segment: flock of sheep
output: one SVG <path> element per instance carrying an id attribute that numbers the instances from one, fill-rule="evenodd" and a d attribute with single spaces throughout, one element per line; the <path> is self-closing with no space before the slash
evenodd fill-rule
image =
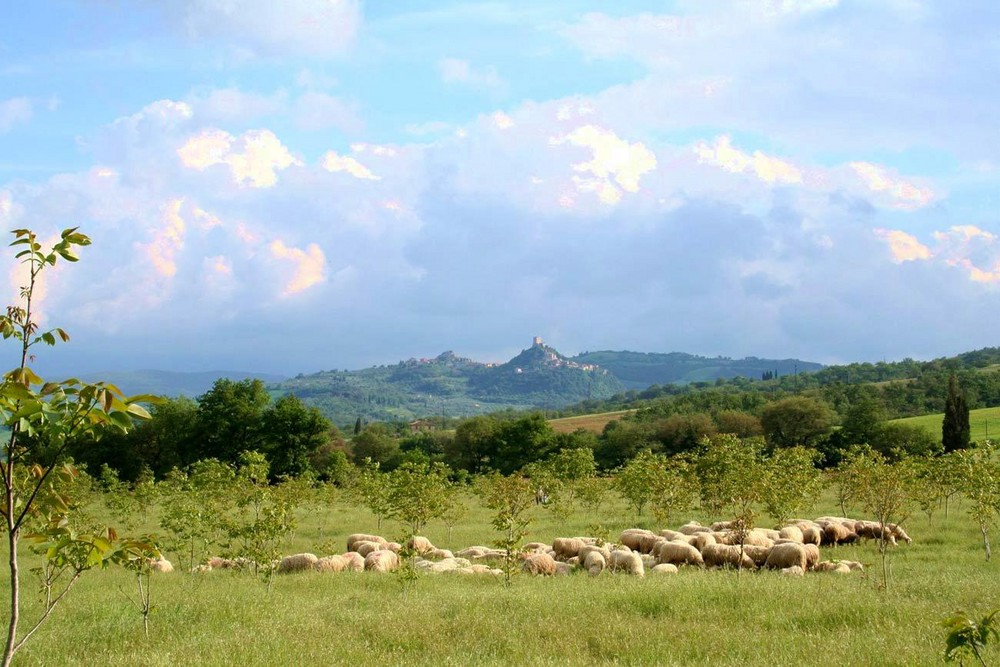
<path id="1" fill-rule="evenodd" d="M 748 531 L 736 531 L 733 522 L 719 522 L 707 527 L 691 521 L 676 530 L 663 530 L 658 533 L 633 527 L 622 532 L 617 543 L 606 543 L 594 537 L 559 537 L 550 544 L 535 542 L 525 545 L 519 555 L 522 571 L 535 575 L 557 575 L 582 570 L 595 577 L 605 571 L 642 576 L 647 572 L 658 574 L 676 573 L 681 566 L 716 568 L 773 569 L 792 576 L 801 576 L 808 570 L 844 573 L 863 569 L 862 563 L 845 560 L 820 560 L 820 547 L 882 537 L 891 544 L 912 541 L 900 525 L 889 524 L 883 528 L 878 522 L 836 517 L 821 517 L 814 520 L 793 520 L 777 530 L 755 528 Z M 354 534 L 348 537 L 346 553 L 320 558 L 309 552 L 286 556 L 277 563 L 277 573 L 309 571 L 333 572 L 356 571 L 391 572 L 402 566 L 401 553 L 413 554 L 413 565 L 418 571 L 500 575 L 505 552 L 485 546 L 472 546 L 457 552 L 436 548 L 426 537 L 412 537 L 404 546 L 376 535 Z M 247 563 L 216 557 L 195 569 L 202 571 L 245 567 Z"/>

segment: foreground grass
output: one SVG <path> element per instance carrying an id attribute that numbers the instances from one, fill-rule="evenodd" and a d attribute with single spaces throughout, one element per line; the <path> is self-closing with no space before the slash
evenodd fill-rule
<path id="1" fill-rule="evenodd" d="M 994 407 L 970 410 L 970 437 L 973 442 L 977 442 L 988 439 L 1000 440 L 1000 407 Z M 937 437 L 941 438 L 944 413 L 933 414 L 892 420 L 893 422 L 920 426 Z"/>
<path id="2" fill-rule="evenodd" d="M 309 573 L 276 577 L 271 591 L 251 576 L 227 572 L 160 575 L 153 580 L 155 609 L 148 641 L 143 635 L 140 616 L 125 598 L 135 582 L 122 571 L 90 573 L 22 654 L 21 664 L 44 665 L 210 665 L 373 664 L 544 665 L 583 664 L 752 665 L 798 663 L 813 665 L 926 665 L 940 663 L 944 642 L 940 619 L 958 607 L 979 613 L 1000 606 L 1000 582 L 996 563 L 986 563 L 972 521 L 954 507 L 948 520 L 935 515 L 933 527 L 922 516 L 907 523 L 915 543 L 893 551 L 890 590 L 877 591 L 874 544 L 823 549 L 824 558 L 856 559 L 872 565 L 869 573 L 846 576 L 815 574 L 792 580 L 771 572 L 743 573 L 682 569 L 679 575 L 638 579 L 606 574 L 545 579 L 518 577 L 509 589 L 490 576 L 428 575 L 406 584 L 397 575 Z M 287 550 L 321 552 L 324 544 L 342 551 L 347 533 L 376 530 L 375 519 L 364 510 L 338 503 L 308 510 Z M 529 540 L 549 541 L 558 535 L 587 533 L 595 521 L 614 533 L 637 522 L 621 506 L 610 504 L 596 516 L 575 515 L 562 525 L 548 512 L 539 509 Z M 486 511 L 473 504 L 467 519 L 448 536 L 448 528 L 433 524 L 426 534 L 440 546 L 456 549 L 493 540 Z M 811 514 L 837 513 L 829 501 Z M 388 523 L 380 533 L 392 537 L 398 530 Z"/>

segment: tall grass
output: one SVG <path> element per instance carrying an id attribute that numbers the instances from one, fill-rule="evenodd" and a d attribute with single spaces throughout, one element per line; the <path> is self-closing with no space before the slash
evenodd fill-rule
<path id="1" fill-rule="evenodd" d="M 337 664 L 548 665 L 580 664 L 753 665 L 798 663 L 812 665 L 927 665 L 941 663 L 944 632 L 939 620 L 958 607 L 975 613 L 1000 606 L 998 562 L 985 563 L 977 530 L 966 514 L 953 508 L 947 520 L 940 511 L 930 526 L 925 516 L 912 517 L 906 526 L 915 543 L 897 548 L 891 555 L 893 588 L 887 593 L 876 590 L 876 576 L 810 573 L 796 580 L 769 571 L 738 578 L 735 572 L 682 569 L 679 574 L 639 579 L 613 575 L 542 578 L 518 577 L 510 589 L 491 576 L 426 575 L 408 584 L 395 575 L 306 573 L 276 577 L 271 591 L 250 575 L 221 571 L 202 574 L 176 573 L 154 577 L 150 639 L 143 636 L 141 617 L 123 595 L 134 584 L 125 571 L 105 571 L 88 575 L 19 658 L 25 665 L 260 665 Z M 376 520 L 367 511 L 341 502 L 300 511 L 300 525 L 285 551 L 342 552 L 347 534 L 375 531 Z M 555 536 L 587 534 L 594 523 L 603 525 L 613 534 L 637 523 L 622 503 L 610 502 L 596 517 L 577 512 L 561 525 L 551 513 L 538 507 L 528 540 L 551 541 Z M 488 512 L 471 499 L 470 513 L 448 541 L 448 528 L 434 523 L 425 532 L 439 546 L 456 549 L 493 540 Z M 853 559 L 874 565 L 878 555 L 873 543 L 822 549 L 824 558 Z M 830 495 L 810 515 L 839 514 Z M 389 522 L 382 532 L 388 538 L 403 531 Z"/>

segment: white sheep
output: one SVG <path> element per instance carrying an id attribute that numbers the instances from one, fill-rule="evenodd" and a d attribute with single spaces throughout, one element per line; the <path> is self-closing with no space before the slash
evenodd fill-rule
<path id="1" fill-rule="evenodd" d="M 280 560 L 277 569 L 277 573 L 288 573 L 299 572 L 313 569 L 314 564 L 319 560 L 313 553 L 301 553 L 292 555 L 286 556 Z"/>
<path id="2" fill-rule="evenodd" d="M 386 549 L 384 550 L 374 551 L 365 557 L 364 565 L 366 571 L 383 572 L 390 572 L 399 568 L 399 556 L 394 552 Z"/>
<path id="3" fill-rule="evenodd" d="M 611 559 L 609 563 L 609 569 L 614 572 L 623 572 L 640 577 L 644 576 L 644 568 L 642 559 L 640 554 L 632 551 L 616 550 L 611 552 Z"/>

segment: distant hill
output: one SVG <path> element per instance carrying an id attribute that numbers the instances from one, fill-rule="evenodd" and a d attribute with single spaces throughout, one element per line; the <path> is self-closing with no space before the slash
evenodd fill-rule
<path id="1" fill-rule="evenodd" d="M 581 353 L 571 359 L 577 363 L 598 365 L 614 374 L 628 389 L 643 390 L 653 385 L 684 384 L 696 382 L 712 382 L 719 378 L 747 377 L 753 379 L 761 379 L 764 373 L 775 373 L 780 377 L 798 373 L 815 372 L 825 368 L 822 364 L 794 359 L 775 360 L 750 357 L 735 359 L 724 357 L 712 358 L 677 352 L 667 353 L 646 353 L 623 351 L 597 351 Z"/>
<path id="2" fill-rule="evenodd" d="M 460 357 L 449 351 L 430 359 L 411 359 L 397 364 L 354 371 L 330 371 L 298 376 L 268 387 L 276 395 L 290 393 L 317 407 L 337 424 L 350 424 L 359 416 L 369 420 L 404 420 L 433 415 L 463 417 L 508 409 L 559 408 L 588 399 L 605 399 L 624 391 L 624 386 L 608 371 L 594 365 L 570 360 L 537 339 L 532 345 L 505 364 L 487 364 Z"/>
<path id="3" fill-rule="evenodd" d="M 284 380 L 284 375 L 231 371 L 179 372 L 156 370 L 131 371 L 92 373 L 81 376 L 82 380 L 89 382 L 105 381 L 114 384 L 127 395 L 147 394 L 172 397 L 185 396 L 193 398 L 205 393 L 211 388 L 217 379 L 223 378 L 237 381 L 249 378 L 259 379 L 266 383 L 275 383 Z"/>

